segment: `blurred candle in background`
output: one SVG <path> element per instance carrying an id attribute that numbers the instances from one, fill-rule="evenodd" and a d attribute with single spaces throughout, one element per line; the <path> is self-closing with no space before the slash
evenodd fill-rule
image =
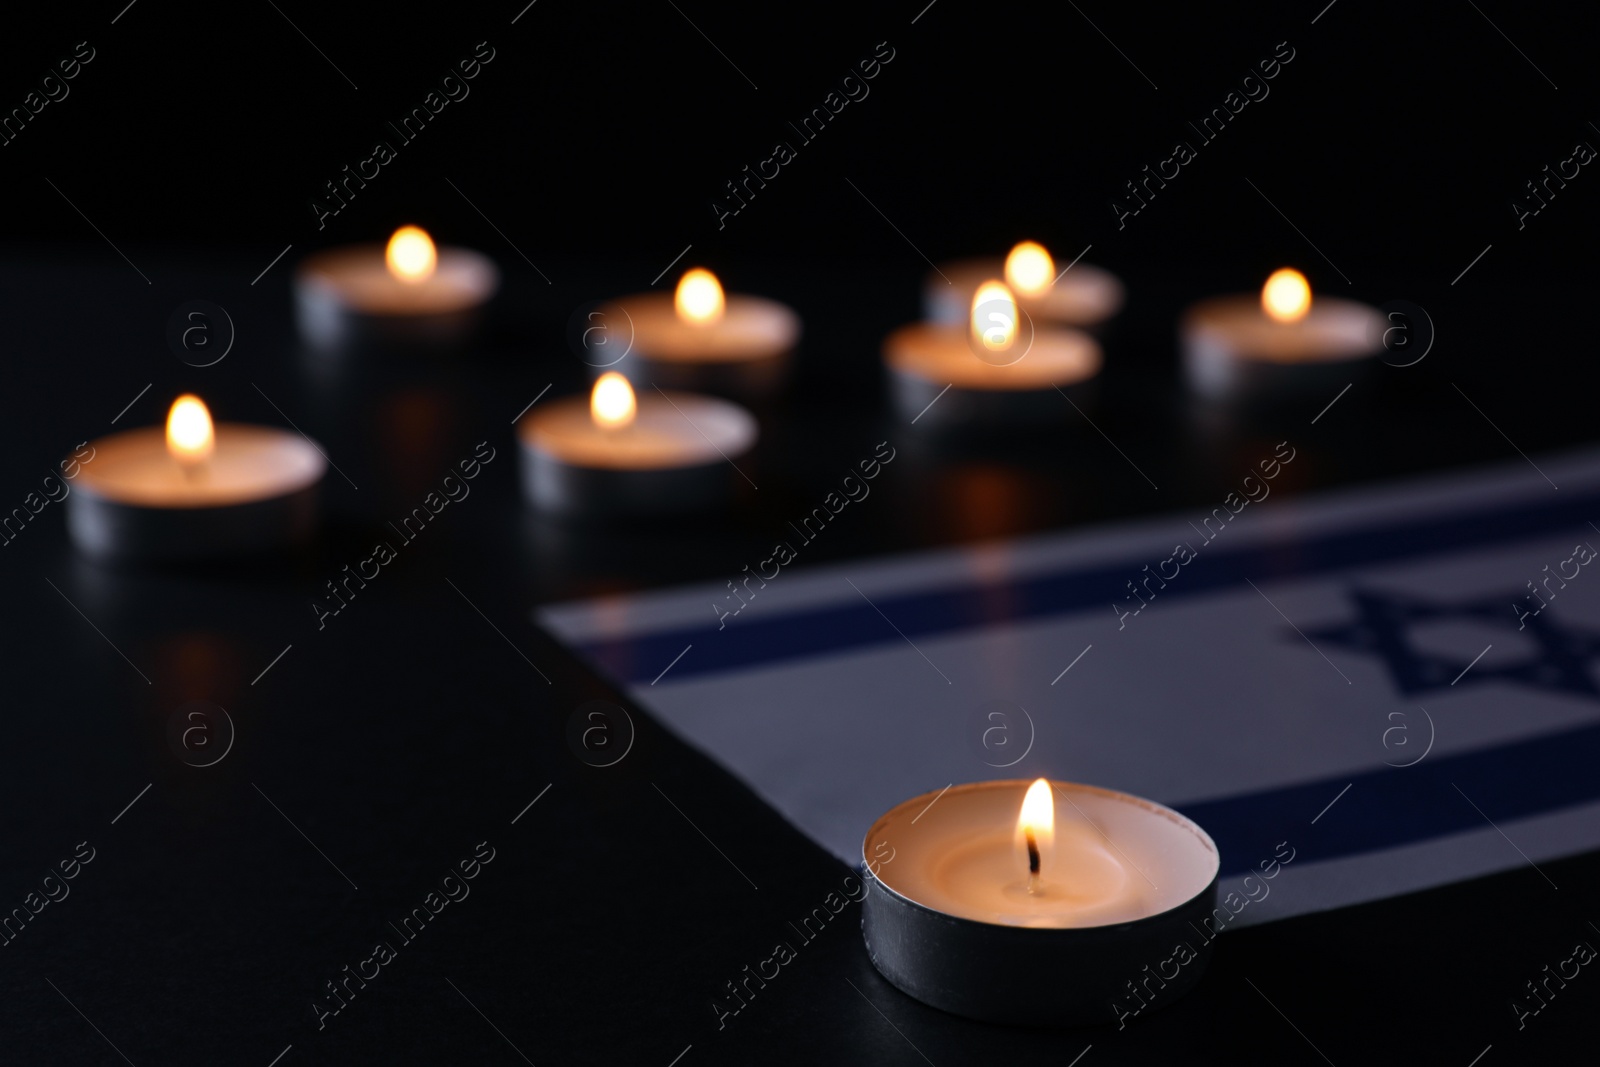
<path id="1" fill-rule="evenodd" d="M 318 447 L 298 433 L 269 427 L 229 423 L 214 424 L 204 402 L 187 393 L 173 402 L 164 426 L 128 430 L 93 441 L 94 460 L 82 466 L 75 492 L 67 498 L 68 533 L 78 549 L 96 558 L 155 561 L 201 559 L 263 552 L 309 541 L 315 527 L 315 492 L 328 464 Z"/>
<path id="2" fill-rule="evenodd" d="M 1296 269 L 1282 268 L 1271 273 L 1259 294 L 1238 294 L 1208 298 L 1191 306 L 1181 320 L 1179 332 L 1186 378 L 1193 391 L 1212 399 L 1260 402 L 1308 391 L 1343 388 L 1381 349 L 1386 320 L 1378 309 L 1348 299 L 1313 295 L 1306 277 Z"/>
<path id="3" fill-rule="evenodd" d="M 1084 331 L 1035 324 L 1003 281 L 987 279 L 974 286 L 967 314 L 960 324 L 919 322 L 895 329 L 883 342 L 883 355 L 896 411 L 904 421 L 919 428 L 1004 428 L 1023 422 L 1066 421 L 1072 410 L 1064 396 L 1072 397 L 1074 403 L 1090 401 L 1089 388 L 1101 369 L 1102 357 L 1098 343 Z"/>
<path id="4" fill-rule="evenodd" d="M 525 497 L 537 509 L 572 516 L 644 515 L 701 510 L 729 501 L 738 478 L 748 478 L 737 462 L 754 448 L 758 435 L 756 420 L 744 409 L 728 401 L 693 394 L 655 390 L 637 397 L 626 376 L 608 370 L 594 384 L 588 397 L 574 396 L 537 405 L 517 424 Z"/>
<path id="5" fill-rule="evenodd" d="M 331 249 L 306 257 L 295 274 L 294 287 L 297 319 L 303 337 L 315 349 L 326 352 L 353 352 L 370 349 L 397 351 L 459 351 L 467 347 L 481 324 L 482 310 L 499 288 L 499 271 L 485 255 L 462 248 L 437 248 L 427 231 L 409 224 L 396 230 L 386 245 L 358 245 Z"/>
<path id="6" fill-rule="evenodd" d="M 1121 281 L 1107 271 L 1080 261 L 1069 263 L 1065 269 L 1058 267 L 1050 252 L 1039 242 L 1024 240 L 1013 247 L 1005 258 L 982 258 L 946 263 L 927 278 L 924 285 L 924 314 L 930 321 L 955 324 L 965 321 L 974 291 L 985 281 L 1003 277 L 1022 310 L 1039 323 L 1093 330 L 1103 329 L 1121 308 L 1124 297 Z"/>
<path id="7" fill-rule="evenodd" d="M 773 395 L 784 383 L 801 330 L 799 315 L 786 305 L 757 296 L 725 293 L 719 279 L 710 271 L 696 266 L 683 274 L 673 293 L 644 293 L 613 300 L 598 310 L 609 336 L 608 345 L 621 345 L 625 357 L 608 356 L 607 367 L 593 367 L 594 374 L 608 368 L 626 375 L 636 387 L 689 388 L 740 398 L 757 399 Z"/>

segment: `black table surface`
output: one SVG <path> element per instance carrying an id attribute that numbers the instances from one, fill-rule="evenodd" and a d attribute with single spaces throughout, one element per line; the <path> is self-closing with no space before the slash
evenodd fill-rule
<path id="1" fill-rule="evenodd" d="M 67 546 L 60 505 L 50 505 L 0 552 L 9 733 L 0 750 L 0 908 L 23 907 L 61 860 L 94 856 L 0 953 L 0 1061 L 9 1064 L 679 1063 L 1047 1063 L 1436 1062 L 1540 1062 L 1590 1048 L 1600 979 L 1581 974 L 1520 1030 L 1510 1002 L 1581 941 L 1600 942 L 1600 854 L 1577 856 L 1435 890 L 1229 933 L 1195 994 L 1122 1030 L 1037 1031 L 980 1025 L 922 1006 L 885 983 L 866 960 L 853 904 L 737 1013 L 720 1019 L 712 1004 L 850 873 L 706 757 L 681 743 L 534 625 L 532 608 L 554 600 L 729 576 L 879 440 L 908 451 L 878 484 L 879 503 L 845 514 L 802 565 L 1012 536 L 1201 505 L 1219 498 L 1268 442 L 1291 438 L 1302 456 L 1280 482 L 1286 495 L 1547 453 L 1591 439 L 1595 371 L 1559 355 L 1588 345 L 1581 291 L 1529 287 L 1485 269 L 1509 308 L 1538 300 L 1540 316 L 1481 314 L 1484 290 L 1363 291 L 1374 302 L 1402 296 L 1428 305 L 1440 342 L 1416 367 L 1378 367 L 1312 425 L 1331 393 L 1238 421 L 1205 414 L 1179 390 L 1171 326 L 1184 300 L 1216 286 L 1200 269 L 1139 284 L 1115 336 L 1099 406 L 1005 443 L 932 448 L 886 416 L 875 348 L 885 329 L 916 314 L 916 272 L 874 265 L 750 266 L 741 286 L 792 301 L 808 325 L 796 388 L 766 411 L 749 487 L 724 516 L 591 529 L 529 514 L 520 503 L 512 420 L 532 399 L 579 389 L 585 370 L 559 339 L 581 300 L 641 287 L 657 268 L 642 264 L 540 264 L 558 284 L 514 273 L 482 351 L 443 361 L 319 361 L 298 350 L 289 320 L 289 263 L 251 287 L 259 262 L 197 254 L 140 262 L 150 286 L 103 249 L 17 251 L 0 264 L 0 305 L 7 327 L 4 507 L 18 504 L 79 441 L 158 420 L 178 390 L 200 390 L 219 419 L 296 425 L 328 448 L 324 527 L 315 548 L 291 558 L 212 568 L 116 569 L 85 561 Z M 310 602 L 484 441 L 495 454 L 471 488 L 320 630 Z M 192 297 L 224 305 L 238 330 L 233 350 L 213 368 L 187 368 L 165 346 L 167 316 Z M 630 753 L 610 768 L 587 765 L 567 742 L 571 713 L 595 697 L 629 705 L 639 734 Z M 225 707 L 237 733 L 226 759 L 203 769 L 178 760 L 167 733 L 174 710 L 196 698 Z M 474 853 L 494 857 L 409 941 L 394 927 Z M 395 953 L 334 1015 L 326 986 L 364 964 L 381 941 Z"/>

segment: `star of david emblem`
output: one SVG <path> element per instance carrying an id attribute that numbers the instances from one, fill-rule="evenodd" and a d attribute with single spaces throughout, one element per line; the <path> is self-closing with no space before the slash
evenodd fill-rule
<path id="1" fill-rule="evenodd" d="M 1513 593 L 1456 601 L 1439 601 L 1412 595 L 1353 588 L 1348 590 L 1358 616 L 1348 623 L 1307 631 L 1310 640 L 1381 657 L 1401 695 L 1411 696 L 1449 688 L 1457 681 L 1462 685 L 1500 681 L 1518 683 L 1548 691 L 1581 695 L 1600 701 L 1600 691 L 1587 665 L 1600 656 L 1600 631 L 1560 624 L 1548 610 L 1520 621 L 1510 606 L 1525 600 Z M 1412 626 L 1447 620 L 1467 620 L 1495 628 L 1518 632 L 1535 645 L 1534 653 L 1522 659 L 1493 666 L 1478 663 L 1466 671 L 1472 660 L 1437 654 L 1417 647 L 1407 632 Z"/>

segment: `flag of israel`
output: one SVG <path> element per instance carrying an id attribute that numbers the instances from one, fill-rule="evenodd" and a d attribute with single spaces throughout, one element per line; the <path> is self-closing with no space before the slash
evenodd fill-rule
<path id="1" fill-rule="evenodd" d="M 1224 896 L 1262 862 L 1293 853 L 1266 896 L 1240 913 L 1239 925 L 1371 900 L 1600 847 L 1600 566 L 1591 566 L 1600 537 L 1600 453 L 1540 462 L 1545 479 L 1525 465 L 1295 500 L 1265 499 L 1225 518 L 1204 512 L 881 561 L 786 571 L 744 586 L 747 606 L 726 618 L 726 584 L 546 607 L 538 618 L 679 734 L 714 757 L 825 848 L 857 865 L 864 831 L 896 802 L 964 780 L 1049 776 L 1124 790 L 1174 806 L 1206 828 L 1220 846 Z"/>

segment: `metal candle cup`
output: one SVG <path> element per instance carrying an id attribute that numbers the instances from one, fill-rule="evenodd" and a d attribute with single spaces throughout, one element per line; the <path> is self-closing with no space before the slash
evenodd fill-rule
<path id="1" fill-rule="evenodd" d="M 801 329 L 799 316 L 783 303 L 756 296 L 723 294 L 720 284 L 710 272 L 697 268 L 686 272 L 674 293 L 643 293 L 608 302 L 598 312 L 607 329 L 626 339 L 627 356 L 610 368 L 627 376 L 641 390 L 654 386 L 671 389 L 696 389 L 734 397 L 755 399 L 772 395 L 784 384 Z"/>
<path id="2" fill-rule="evenodd" d="M 1077 263 L 1055 278 L 1052 283 L 1033 292 L 1019 288 L 1015 291 L 1021 308 L 1038 322 L 1098 331 L 1121 309 L 1124 299 L 1123 285 L 1114 274 L 1086 263 Z M 1005 260 L 995 257 L 957 261 L 941 266 L 940 271 L 928 276 L 924 285 L 923 312 L 929 321 L 959 325 L 966 322 L 974 292 L 985 279 L 1003 277 Z"/>
<path id="3" fill-rule="evenodd" d="M 682 513 L 714 507 L 729 500 L 740 473 L 734 464 L 754 447 L 758 436 L 757 422 L 748 411 L 730 402 L 698 395 L 654 390 L 635 399 L 621 375 L 609 375 L 596 385 L 596 398 L 570 397 L 536 406 L 517 424 L 525 498 L 538 509 L 569 515 L 614 516 Z M 599 414 L 599 393 L 609 385 L 626 391 L 627 418 L 608 426 Z"/>
<path id="4" fill-rule="evenodd" d="M 1186 378 L 1192 390 L 1210 399 L 1246 402 L 1341 387 L 1370 366 L 1372 357 L 1382 351 L 1382 338 L 1388 322 L 1378 309 L 1350 300 L 1319 295 L 1314 298 L 1300 273 L 1284 268 L 1270 277 L 1262 295 L 1242 294 L 1213 297 L 1192 305 L 1182 318 L 1179 331 Z"/>
<path id="5" fill-rule="evenodd" d="M 1103 361 L 1099 345 L 1088 335 L 1076 330 L 1037 329 L 1013 363 L 985 362 L 969 344 L 969 331 L 961 326 L 918 322 L 897 329 L 884 340 L 883 356 L 895 410 L 904 421 L 933 430 L 944 428 L 1004 427 L 1012 424 L 1068 419 L 1071 411 L 1062 394 L 1081 404 L 1088 400 Z"/>
<path id="6" fill-rule="evenodd" d="M 80 552 L 102 559 L 157 562 L 242 556 L 281 549 L 310 540 L 316 525 L 316 489 L 327 463 L 316 447 L 298 434 L 267 427 L 222 423 L 215 427 L 215 448 L 201 466 L 187 472 L 171 456 L 162 428 L 152 427 L 125 431 L 94 441 L 94 461 L 84 464 L 66 504 L 69 536 Z"/>
<path id="7" fill-rule="evenodd" d="M 1126 794 L 1065 782 L 1049 782 L 1055 805 L 1054 843 L 1044 846 L 1043 892 L 1030 891 L 1027 854 L 1017 840 L 1018 813 L 1030 784 L 1025 781 L 997 781 L 956 786 L 910 799 L 881 817 L 864 838 L 868 874 L 862 929 L 872 963 L 891 983 L 918 1000 L 954 1014 L 995 1023 L 1040 1026 L 1084 1025 L 1117 1021 L 1117 1003 L 1139 988 L 1153 1004 L 1168 1004 L 1195 986 L 1208 962 L 1212 943 L 1200 933 L 1215 904 L 1220 859 L 1212 839 L 1194 823 L 1166 807 Z M 1151 968 L 1172 960 L 1178 944 L 1189 948 L 1175 971 L 1142 985 Z"/>
<path id="8" fill-rule="evenodd" d="M 295 311 L 301 334 L 313 348 L 327 353 L 370 351 L 445 352 L 461 349 L 471 342 L 481 323 L 483 308 L 499 288 L 499 271 L 488 257 L 464 248 L 440 247 L 424 273 L 410 277 L 391 265 L 392 257 L 383 244 L 336 247 L 310 256 L 300 264 L 294 279 Z"/>

